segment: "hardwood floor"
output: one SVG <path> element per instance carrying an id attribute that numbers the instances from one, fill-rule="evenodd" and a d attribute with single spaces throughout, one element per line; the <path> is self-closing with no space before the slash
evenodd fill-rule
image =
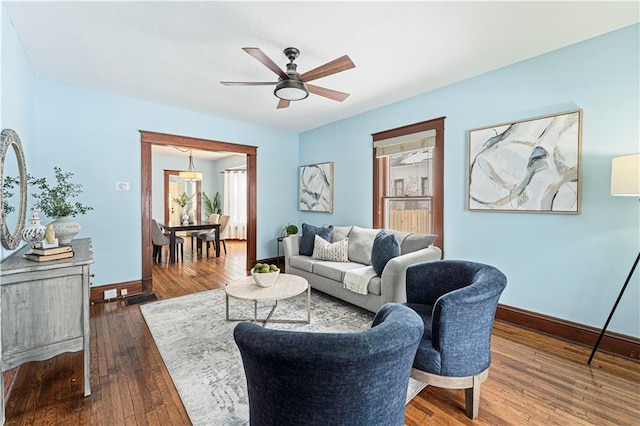
<path id="1" fill-rule="evenodd" d="M 637 425 L 640 418 L 640 363 L 598 352 L 590 367 L 586 363 L 590 349 L 496 321 L 492 346 L 493 361 L 489 377 L 482 387 L 479 419 L 473 422 L 464 415 L 463 391 L 428 387 L 407 405 L 406 425 Z M 6 425 L 189 425 L 189 419 L 139 310 L 139 305 L 125 306 L 123 300 L 96 304 L 91 307 L 91 378 L 92 396 L 82 398 L 82 357 L 80 353 L 64 354 L 46 361 L 25 364 L 15 377 L 15 383 L 6 405 Z M 187 238 L 184 263 L 154 265 L 154 290 L 160 300 L 219 287 L 245 275 L 244 243 L 227 241 L 228 254 L 208 259 L 192 255 Z"/>

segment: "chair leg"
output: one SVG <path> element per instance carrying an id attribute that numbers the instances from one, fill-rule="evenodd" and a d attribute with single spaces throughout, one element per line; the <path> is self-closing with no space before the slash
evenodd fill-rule
<path id="1" fill-rule="evenodd" d="M 209 252 L 210 242 L 208 241 L 206 241 L 206 256 L 208 259 L 209 255 Z"/>
<path id="2" fill-rule="evenodd" d="M 227 252 L 225 240 L 221 240 L 221 242 L 223 246 L 225 255 L 227 254 Z"/>
<path id="3" fill-rule="evenodd" d="M 476 419 L 478 416 L 479 410 L 481 381 L 479 376 L 477 375 L 473 377 L 473 387 L 465 389 L 465 395 L 466 415 L 471 419 Z"/>
<path id="4" fill-rule="evenodd" d="M 181 260 L 183 264 L 184 262 L 184 244 L 180 244 L 180 250 Z"/>

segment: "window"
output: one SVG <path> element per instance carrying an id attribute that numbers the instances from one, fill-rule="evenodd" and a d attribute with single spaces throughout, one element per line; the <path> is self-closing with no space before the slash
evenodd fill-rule
<path id="1" fill-rule="evenodd" d="M 404 195 L 404 179 L 394 179 L 394 195 L 396 196 L 400 196 Z"/>
<path id="2" fill-rule="evenodd" d="M 432 120 L 373 134 L 374 148 L 374 227 L 414 233 L 427 233 L 439 235 L 436 245 L 442 248 L 444 239 L 442 210 L 443 202 L 443 164 L 444 118 Z"/>
<path id="3" fill-rule="evenodd" d="M 430 182 L 428 177 L 422 177 L 421 180 L 421 195 L 430 195 L 431 193 L 430 187 L 429 186 L 429 182 Z"/>

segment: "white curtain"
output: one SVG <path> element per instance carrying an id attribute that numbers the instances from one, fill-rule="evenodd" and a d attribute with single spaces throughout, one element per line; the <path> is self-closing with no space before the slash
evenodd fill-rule
<path id="1" fill-rule="evenodd" d="M 246 171 L 224 171 L 224 182 L 223 211 L 230 216 L 226 232 L 225 238 L 247 240 L 247 194 Z"/>

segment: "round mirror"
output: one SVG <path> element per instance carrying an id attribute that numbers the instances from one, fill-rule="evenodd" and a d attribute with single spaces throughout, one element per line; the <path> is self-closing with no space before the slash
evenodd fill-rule
<path id="1" fill-rule="evenodd" d="M 21 233 L 25 224 L 27 201 L 27 177 L 24 154 L 19 136 L 14 130 L 6 129 L 1 132 L 0 171 L 0 177 L 2 181 L 0 188 L 0 241 L 5 249 L 13 250 L 17 248 L 21 240 Z"/>

